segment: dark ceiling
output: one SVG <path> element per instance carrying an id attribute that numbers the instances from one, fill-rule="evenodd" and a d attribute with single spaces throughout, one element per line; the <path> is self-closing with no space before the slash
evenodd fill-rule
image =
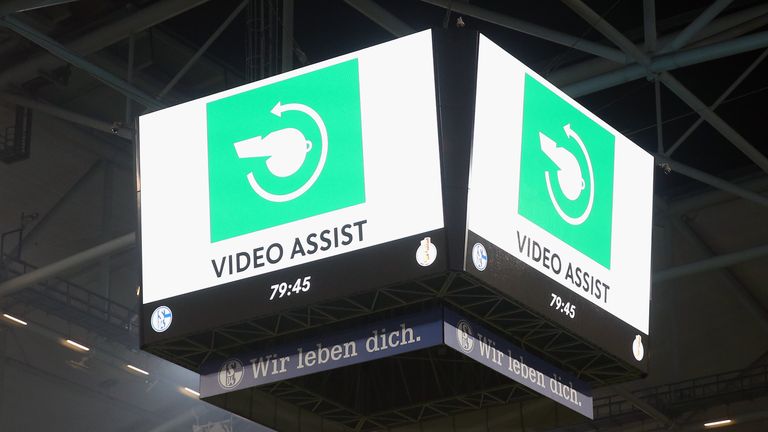
<path id="1" fill-rule="evenodd" d="M 295 39 L 297 47 L 305 54 L 307 63 L 312 63 L 389 40 L 393 36 L 341 0 L 297 0 L 295 8 Z M 656 151 L 657 140 L 654 85 L 652 79 L 640 79 L 579 98 L 580 102 L 650 152 Z M 479 30 L 545 77 L 591 58 L 590 54 L 507 29 L 485 21 L 463 16 L 466 28 Z M 711 174 L 733 180 L 753 176 L 758 172 L 756 166 L 716 130 L 704 122 L 686 141 L 675 155 L 676 160 Z M 768 64 L 762 62 L 717 109 L 717 113 L 747 140 L 765 152 L 765 134 L 761 126 L 766 114 L 762 101 L 768 88 Z M 505 1 L 479 0 L 470 3 L 480 7 L 609 46 L 614 45 L 567 7 L 556 1 Z M 703 101 L 710 105 L 761 52 L 754 51 L 675 70 L 672 74 Z M 221 0 L 205 4 L 162 25 L 196 45 L 201 45 L 238 2 L 231 0 Z M 643 42 L 643 2 L 632 0 L 588 1 L 589 6 L 636 43 Z M 410 0 L 390 0 L 382 3 L 386 9 L 415 29 L 442 27 L 448 20 L 451 24 L 461 14 L 452 13 L 449 20 L 446 10 L 420 1 Z M 663 142 L 669 147 L 699 118 L 692 109 L 661 85 L 661 116 L 663 127 Z M 656 2 L 657 32 L 661 35 L 680 31 L 704 10 L 710 2 L 691 0 Z M 241 15 L 210 49 L 210 54 L 237 69 L 244 69 L 245 45 L 245 19 Z M 667 199 L 699 192 L 709 187 L 674 173 L 665 176 L 661 170 L 657 174 L 656 194 Z M 763 3 L 758 0 L 733 1 L 721 15 L 727 15 Z"/>
<path id="2" fill-rule="evenodd" d="M 304 63 L 312 63 L 389 40 L 392 35 L 341 0 L 297 0 L 295 4 L 295 43 Z M 657 144 L 655 97 L 652 77 L 630 82 L 579 98 L 580 102 L 649 151 L 655 151 Z M 463 15 L 466 28 L 479 30 L 546 77 L 593 58 L 590 54 Z M 757 167 L 719 133 L 705 123 L 694 132 L 675 155 L 676 160 L 711 174 L 733 180 L 755 175 Z M 149 1 L 119 1 L 84 0 L 31 12 L 54 23 L 48 34 L 59 41 L 65 42 L 153 3 Z M 611 47 L 612 43 L 566 6 L 556 1 L 519 1 L 477 0 L 470 4 Z M 722 104 L 716 112 L 747 140 L 758 148 L 765 149 L 762 121 L 766 113 L 761 103 L 767 86 L 768 64 L 762 63 Z M 674 70 L 673 74 L 705 103 L 711 104 L 760 53 L 753 51 Z M 195 47 L 201 46 L 240 1 L 216 0 L 204 4 L 161 24 L 161 28 Z M 452 25 L 459 14 L 417 0 L 390 0 L 382 3 L 388 11 L 416 30 Z M 643 44 L 643 3 L 633 0 L 588 1 L 589 6 L 633 41 Z M 208 50 L 206 56 L 226 65 L 245 76 L 246 38 L 246 17 L 241 13 Z M 657 30 L 659 36 L 680 31 L 709 6 L 709 2 L 689 0 L 656 2 Z M 661 113 L 664 145 L 671 145 L 698 117 L 690 107 L 661 85 Z M 669 175 L 658 175 L 656 193 L 667 199 L 698 192 L 708 187 L 674 173 Z M 38 53 L 42 50 L 28 42 L 23 42 L 2 56 L 2 64 L 13 64 Z M 729 5 L 720 15 L 727 15 L 764 3 L 758 0 L 739 0 Z M 170 79 L 176 71 L 148 69 L 161 81 Z M 128 56 L 124 43 L 112 48 L 123 56 Z M 184 94 L 189 99 L 205 95 L 187 89 Z"/>

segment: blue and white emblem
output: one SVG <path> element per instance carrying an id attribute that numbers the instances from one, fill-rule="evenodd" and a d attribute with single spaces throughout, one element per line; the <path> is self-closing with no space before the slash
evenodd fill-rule
<path id="1" fill-rule="evenodd" d="M 241 381 L 244 374 L 244 370 L 242 362 L 235 358 L 227 360 L 223 363 L 218 376 L 219 385 L 224 389 L 229 389 L 238 385 Z"/>
<path id="2" fill-rule="evenodd" d="M 477 270 L 482 271 L 487 267 L 488 259 L 487 252 L 484 246 L 480 243 L 476 243 L 473 247 L 472 252 L 472 259 L 473 263 Z"/>
<path id="3" fill-rule="evenodd" d="M 173 315 L 169 307 L 165 306 L 158 306 L 152 314 L 150 320 L 151 326 L 155 332 L 163 332 L 169 328 L 172 322 Z"/>
<path id="4" fill-rule="evenodd" d="M 471 352 L 474 345 L 473 330 L 471 325 L 465 320 L 460 320 L 456 325 L 456 336 L 459 347 L 466 352 Z"/>

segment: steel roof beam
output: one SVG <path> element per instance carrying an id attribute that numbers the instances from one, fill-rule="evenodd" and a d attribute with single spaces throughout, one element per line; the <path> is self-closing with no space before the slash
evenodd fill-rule
<path id="1" fill-rule="evenodd" d="M 756 148 L 692 93 L 684 86 L 667 72 L 664 72 L 659 76 L 663 83 L 674 93 L 685 102 L 705 120 L 759 167 L 764 172 L 768 173 L 768 158 L 761 151 Z"/>
<path id="2" fill-rule="evenodd" d="M 643 9 L 644 15 L 643 19 L 644 47 L 646 52 L 652 52 L 656 50 L 657 37 L 655 3 L 655 0 L 643 0 Z"/>
<path id="3" fill-rule="evenodd" d="M 282 7 L 283 5 L 281 28 L 281 71 L 286 72 L 293 69 L 294 47 L 294 11 L 295 7 L 294 0 L 283 0 Z"/>
<path id="4" fill-rule="evenodd" d="M 38 283 L 47 280 L 67 271 L 75 269 L 104 257 L 135 246 L 136 242 L 136 234 L 133 232 L 96 246 L 30 272 L 4 282 L 0 283 L 0 298 Z"/>
<path id="5" fill-rule="evenodd" d="M 717 33 L 708 37 L 700 39 L 693 43 L 689 44 L 690 48 L 703 46 L 721 42 L 742 36 L 764 27 L 768 22 L 768 13 L 750 20 L 737 26 Z"/>
<path id="6" fill-rule="evenodd" d="M 604 58 L 620 64 L 628 64 L 631 60 L 622 52 L 613 48 L 554 30 L 534 24 L 500 13 L 478 7 L 468 3 L 445 0 L 421 0 L 424 2 L 501 26 L 502 27 L 517 31 L 555 43 Z"/>
<path id="7" fill-rule="evenodd" d="M 208 1 L 209 0 L 163 0 L 141 9 L 131 15 L 117 21 L 105 25 L 68 43 L 66 47 L 71 51 L 83 56 L 98 51 L 123 39 L 132 33 L 139 32 L 184 12 Z M 10 83 L 20 83 L 40 74 L 42 70 L 50 69 L 60 66 L 61 62 L 58 58 L 45 54 L 41 54 L 26 61 L 17 63 L 0 72 L 0 88 Z"/>
<path id="8" fill-rule="evenodd" d="M 10 16 L 0 18 L 0 26 L 6 27 L 38 45 L 61 59 L 90 74 L 107 85 L 148 108 L 160 109 L 164 105 L 148 94 L 122 79 L 99 67 L 72 51 L 15 17 Z"/>
<path id="9" fill-rule="evenodd" d="M 709 109 L 713 111 L 744 81 L 765 58 L 768 57 L 768 48 L 762 52 L 722 94 L 718 98 L 713 104 L 709 106 Z M 701 116 L 694 124 L 693 123 L 663 155 L 671 156 L 676 150 L 704 121 L 704 120 Z"/>
<path id="10" fill-rule="evenodd" d="M 71 3 L 78 0 L 32 0 L 34 1 L 26 0 L 5 0 L 0 2 L 0 16 L 12 13 L 21 12 L 62 4 Z"/>
<path id="11" fill-rule="evenodd" d="M 658 73 L 722 58 L 754 50 L 768 47 L 768 30 L 739 38 L 714 44 L 656 56 L 651 58 L 647 65 L 635 64 L 561 87 L 564 91 L 573 97 L 579 97 L 648 76 L 649 73 Z"/>
<path id="12" fill-rule="evenodd" d="M 89 117 L 81 114 L 66 110 L 50 104 L 20 95 L 4 92 L 0 92 L 0 100 L 4 100 L 11 103 L 22 106 L 54 116 L 70 122 L 115 135 L 128 140 L 133 140 L 134 129 L 127 128 Z"/>
<path id="13" fill-rule="evenodd" d="M 709 191 L 700 193 L 687 197 L 676 198 L 669 208 L 669 212 L 673 214 L 682 215 L 687 213 L 705 209 L 714 206 L 727 203 L 740 198 L 740 197 L 720 189 L 714 189 Z M 765 195 L 764 191 L 768 188 L 768 176 L 761 176 L 743 180 L 733 184 L 744 190 L 760 194 Z"/>
<path id="14" fill-rule="evenodd" d="M 654 155 L 657 163 L 668 166 L 673 171 L 721 190 L 735 195 L 768 208 L 768 197 L 743 188 L 712 175 L 672 160 L 662 155 Z"/>
<path id="15" fill-rule="evenodd" d="M 161 98 L 176 85 L 179 81 L 200 58 L 206 51 L 230 25 L 234 20 L 248 4 L 250 0 L 244 0 L 236 6 L 230 14 L 209 37 L 192 56 L 187 62 L 176 74 L 160 92 L 157 96 L 157 98 Z"/>
<path id="16" fill-rule="evenodd" d="M 768 245 L 764 245 L 732 253 L 715 256 L 699 261 L 666 269 L 655 272 L 651 280 L 655 283 L 662 282 L 694 274 L 723 268 L 764 257 L 768 255 Z"/>
<path id="17" fill-rule="evenodd" d="M 721 12 L 733 2 L 733 0 L 717 0 L 707 8 L 692 22 L 684 29 L 670 42 L 661 49 L 661 53 L 675 51 L 684 46 L 699 32 L 708 24 Z"/>
<path id="18" fill-rule="evenodd" d="M 346 3 L 393 35 L 399 37 L 414 33 L 416 31 L 407 24 L 372 0 L 344 0 Z"/>
<path id="19" fill-rule="evenodd" d="M 754 30 L 764 24 L 763 20 L 768 18 L 768 3 L 757 6 L 727 15 L 716 19 L 691 39 L 691 47 L 703 44 L 710 44 L 741 36 Z M 576 83 L 599 74 L 607 73 L 618 68 L 616 64 L 601 58 L 595 58 L 559 70 L 549 74 L 548 79 L 559 86 Z M 677 32 L 657 37 L 657 45 L 665 45 L 681 33 Z M 644 47 L 640 44 L 639 48 Z"/>
<path id="20" fill-rule="evenodd" d="M 768 173 L 768 158 L 752 145 L 732 128 L 668 72 L 662 72 L 657 76 L 669 89 L 685 102 L 711 125 L 764 171 Z M 632 42 L 580 0 L 560 0 L 564 3 L 632 58 L 645 67 L 649 74 L 653 73 L 650 69 L 651 59 Z"/>

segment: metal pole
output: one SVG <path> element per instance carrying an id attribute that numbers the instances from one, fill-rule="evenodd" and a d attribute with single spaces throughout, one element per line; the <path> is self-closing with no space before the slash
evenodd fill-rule
<path id="1" fill-rule="evenodd" d="M 136 237 L 135 233 L 131 233 L 75 254 L 56 262 L 4 282 L 0 284 L 0 298 L 33 285 L 51 278 L 63 272 L 71 270 L 99 259 L 106 255 L 113 254 L 134 246 L 136 241 Z"/>
<path id="2" fill-rule="evenodd" d="M 601 44 L 588 41 L 582 38 L 570 35 L 521 20 L 503 14 L 478 7 L 468 3 L 449 0 L 421 0 L 427 3 L 462 14 L 486 21 L 506 28 L 524 33 L 555 43 L 592 54 L 622 64 L 626 64 L 630 61 L 625 54 L 615 49 Z"/>
<path id="3" fill-rule="evenodd" d="M 654 80 L 655 101 L 655 105 L 657 128 L 657 152 L 661 155 L 663 152 L 663 125 L 662 118 L 661 103 L 660 84 L 658 80 Z"/>
<path id="4" fill-rule="evenodd" d="M 758 57 L 721 95 L 709 108 L 710 110 L 714 111 L 754 70 L 768 55 L 768 50 L 764 50 Z M 667 156 L 671 156 L 676 150 L 705 120 L 701 117 L 692 125 L 687 129 L 669 149 L 664 154 Z"/>
<path id="5" fill-rule="evenodd" d="M 669 280 L 689 275 L 727 267 L 744 262 L 768 256 L 768 245 L 761 246 L 732 253 L 720 255 L 699 261 L 659 271 L 653 275 L 652 280 L 655 283 Z"/>
<path id="6" fill-rule="evenodd" d="M 665 52 L 676 51 L 684 46 L 702 29 L 708 24 L 721 12 L 734 1 L 732 0 L 718 0 L 713 3 L 669 43 L 662 48 L 660 52 Z"/>
<path id="7" fill-rule="evenodd" d="M 646 52 L 652 52 L 656 50 L 656 40 L 657 36 L 655 6 L 655 0 L 643 0 L 643 5 L 644 17 L 643 21 L 644 27 L 644 47 Z"/>
<path id="8" fill-rule="evenodd" d="M 107 241 L 112 238 L 113 222 L 112 208 L 113 206 L 113 195 L 112 190 L 114 187 L 114 180 L 113 171 L 110 163 L 106 161 L 102 164 L 103 178 L 102 202 L 101 235 L 101 241 Z M 100 283 L 104 288 L 104 296 L 111 301 L 111 256 L 107 254 L 100 259 L 99 266 Z"/>
<path id="9" fill-rule="evenodd" d="M 281 25 L 282 33 L 281 41 L 282 43 L 281 55 L 282 73 L 293 69 L 294 39 L 294 0 L 283 0 L 282 27 Z"/>
<path id="10" fill-rule="evenodd" d="M 127 68 L 126 79 L 128 83 L 132 83 L 133 77 L 133 73 L 135 58 L 135 34 L 131 33 L 128 38 L 128 61 Z M 125 105 L 125 113 L 123 125 L 127 125 L 132 124 L 131 119 L 131 98 L 126 96 Z"/>
<path id="11" fill-rule="evenodd" d="M 36 100 L 23 96 L 4 92 L 0 92 L 0 99 L 54 116 L 68 121 L 80 125 L 104 132 L 113 134 L 123 138 L 131 140 L 134 133 L 132 129 L 122 127 L 103 121 L 91 118 L 81 114 L 72 112 L 41 101 Z"/>
<path id="12" fill-rule="evenodd" d="M 164 105 L 156 100 L 150 95 L 126 82 L 126 81 L 114 75 L 99 67 L 45 35 L 13 16 L 0 17 L 0 25 L 7 27 L 22 36 L 40 46 L 52 54 L 90 74 L 107 85 L 149 108 L 159 109 Z"/>
<path id="13" fill-rule="evenodd" d="M 210 36 L 205 42 L 194 54 L 159 93 L 157 98 L 161 98 L 177 84 L 178 82 L 189 70 L 228 27 L 232 22 L 248 4 L 249 0 L 245 0 L 238 4 L 230 14 Z"/>
<path id="14" fill-rule="evenodd" d="M 349 5 L 393 35 L 399 37 L 414 33 L 414 29 L 372 0 L 343 0 Z"/>

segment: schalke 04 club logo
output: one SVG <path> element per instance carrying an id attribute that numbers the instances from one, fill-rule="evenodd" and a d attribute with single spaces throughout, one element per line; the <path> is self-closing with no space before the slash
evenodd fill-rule
<path id="1" fill-rule="evenodd" d="M 166 306 L 160 306 L 155 309 L 150 318 L 150 322 L 151 326 L 154 331 L 159 333 L 163 332 L 169 328 L 171 324 L 173 316 L 170 308 Z"/>
<path id="2" fill-rule="evenodd" d="M 237 386 L 242 380 L 244 373 L 243 365 L 241 361 L 237 359 L 229 359 L 223 363 L 218 376 L 218 381 L 220 386 L 225 389 L 230 389 Z"/>
<path id="3" fill-rule="evenodd" d="M 472 327 L 468 322 L 464 320 L 460 320 L 456 326 L 456 335 L 458 344 L 463 351 L 467 352 L 471 352 L 474 344 L 473 331 Z"/>

